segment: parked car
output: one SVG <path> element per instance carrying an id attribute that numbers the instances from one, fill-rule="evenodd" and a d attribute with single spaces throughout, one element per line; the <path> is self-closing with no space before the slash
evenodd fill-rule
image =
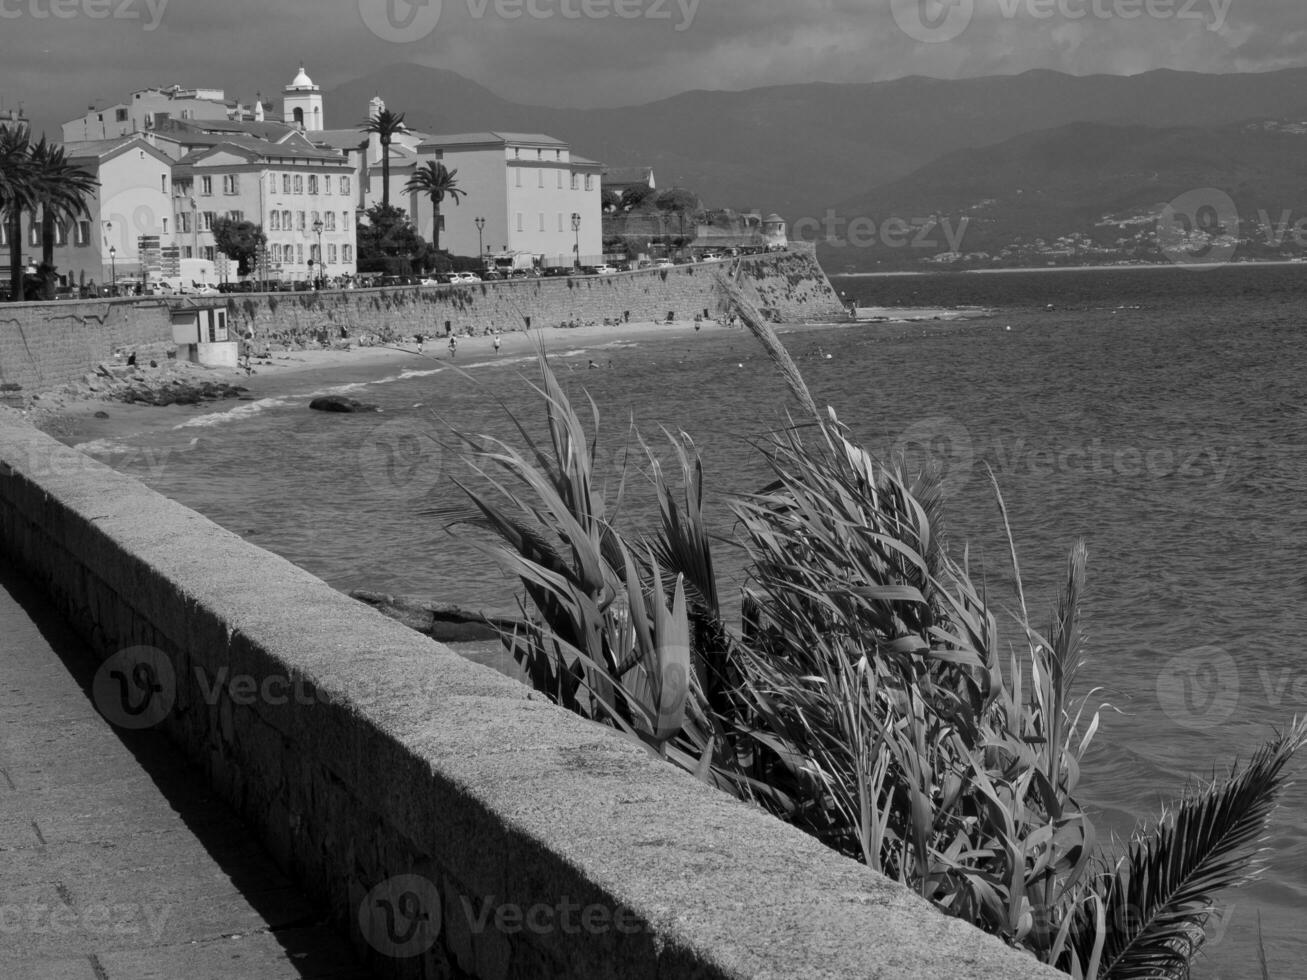
<path id="1" fill-rule="evenodd" d="M 465 271 L 452 274 L 451 282 L 461 284 L 478 283 L 482 281 L 481 277 L 473 272 Z"/>
<path id="2" fill-rule="evenodd" d="M 658 269 L 667 269 L 675 267 L 675 263 L 670 259 L 663 258 L 654 263 L 654 267 Z"/>
<path id="3" fill-rule="evenodd" d="M 547 266 L 542 271 L 542 276 L 547 277 L 564 277 L 569 275 L 573 271 L 571 267 L 565 266 Z"/>
<path id="4" fill-rule="evenodd" d="M 594 267 L 593 274 L 603 275 L 614 274 L 618 271 L 616 267 L 608 264 L 604 264 Z"/>

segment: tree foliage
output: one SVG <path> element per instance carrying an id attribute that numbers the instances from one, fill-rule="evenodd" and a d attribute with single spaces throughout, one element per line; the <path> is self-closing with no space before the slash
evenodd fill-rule
<path id="1" fill-rule="evenodd" d="M 415 230 L 405 210 L 381 203 L 365 211 L 365 220 L 359 223 L 356 230 L 356 242 L 359 271 L 391 271 L 398 265 L 397 260 L 412 267 L 426 268 L 429 263 L 430 246 Z"/>
<path id="2" fill-rule="evenodd" d="M 395 135 L 406 131 L 403 113 L 395 113 L 387 109 L 382 109 L 377 115 L 368 120 L 359 127 L 361 132 L 378 135 L 381 148 L 381 160 L 383 177 L 382 204 L 390 207 L 390 155 L 389 150 Z"/>
<path id="3" fill-rule="evenodd" d="M 216 248 L 230 259 L 238 262 L 238 275 L 242 277 L 250 275 L 254 270 L 255 261 L 266 244 L 266 236 L 261 226 L 247 220 L 238 221 L 227 217 L 220 217 L 213 220 L 212 231 Z"/>
<path id="4" fill-rule="evenodd" d="M 430 161 L 425 165 L 418 169 L 406 184 L 405 190 L 426 195 L 431 200 L 433 208 L 433 250 L 439 252 L 441 204 L 447 196 L 458 206 L 460 197 L 466 196 L 466 192 L 457 187 L 457 169 L 447 170 L 443 163 Z"/>

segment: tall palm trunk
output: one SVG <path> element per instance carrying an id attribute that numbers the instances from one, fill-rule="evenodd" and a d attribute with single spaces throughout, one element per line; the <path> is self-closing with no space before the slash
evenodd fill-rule
<path id="1" fill-rule="evenodd" d="M 42 298 L 46 300 L 53 300 L 56 294 L 54 258 L 55 236 L 55 216 L 49 205 L 44 205 L 42 209 L 42 255 L 41 270 L 43 277 L 41 283 Z"/>
<path id="2" fill-rule="evenodd" d="M 8 225 L 10 264 L 11 297 L 14 302 L 21 302 L 24 298 L 24 278 L 22 258 L 22 229 L 21 212 L 17 207 L 10 211 L 7 219 Z"/>
<path id="3" fill-rule="evenodd" d="M 389 209 L 390 201 L 390 166 L 389 153 L 390 139 L 383 135 L 380 141 L 382 153 L 383 187 L 383 206 Z"/>
<path id="4" fill-rule="evenodd" d="M 440 203 L 438 199 L 433 198 L 433 235 L 434 251 L 438 253 L 440 250 L 440 218 L 441 214 Z"/>

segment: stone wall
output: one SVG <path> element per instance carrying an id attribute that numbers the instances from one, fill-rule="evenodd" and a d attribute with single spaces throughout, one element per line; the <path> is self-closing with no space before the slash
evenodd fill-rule
<path id="1" fill-rule="evenodd" d="M 387 343 L 411 338 L 416 334 L 475 333 L 621 320 L 692 319 L 695 314 L 722 314 L 721 276 L 734 277 L 747 298 L 779 319 L 804 320 L 841 314 L 840 300 L 809 250 L 788 253 L 598 277 L 530 279 L 459 286 L 236 295 L 187 301 L 189 305 L 225 305 L 233 329 L 253 328 L 259 342 L 294 344 L 332 343 L 346 336 L 356 342 Z M 158 299 L 0 305 L 0 383 L 32 392 L 76 381 L 119 349 L 128 348 L 152 357 L 172 347 L 168 302 Z"/>
<path id="2" fill-rule="evenodd" d="M 457 655 L 131 479 L 63 446 L 0 408 L 0 561 L 15 563 L 104 659 L 88 694 L 110 722 L 175 739 L 258 834 L 275 860 L 324 904 L 379 978 L 603 979 L 872 977 L 1032 980 L 1062 976 L 955 919 L 945 917 L 904 889 L 766 814 L 707 786 L 617 734 L 546 703 L 517 683 Z"/>
<path id="3" fill-rule="evenodd" d="M 158 357 L 173 349 L 169 307 L 162 299 L 0 304 L 0 385 L 6 391 L 38 391 L 75 381 L 122 349 L 136 350 L 139 356 Z"/>

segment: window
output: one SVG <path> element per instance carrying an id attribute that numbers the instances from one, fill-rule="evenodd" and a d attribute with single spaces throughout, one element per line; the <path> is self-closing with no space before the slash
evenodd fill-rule
<path id="1" fill-rule="evenodd" d="M 226 195 L 234 195 L 239 193 L 239 175 L 232 174 L 223 176 L 223 193 Z"/>
<path id="2" fill-rule="evenodd" d="M 304 184 L 303 175 L 297 174 L 293 176 L 293 193 L 298 195 L 304 193 Z"/>
<path id="3" fill-rule="evenodd" d="M 326 195 L 332 195 L 332 177 L 328 175 L 323 177 L 323 193 Z"/>
<path id="4" fill-rule="evenodd" d="M 336 212 L 329 211 L 324 214 L 324 226 L 326 231 L 333 232 L 337 230 L 336 221 Z"/>
<path id="5" fill-rule="evenodd" d="M 594 176 L 588 173 L 585 177 L 585 190 L 588 192 L 593 189 L 592 181 Z"/>
<path id="6" fill-rule="evenodd" d="M 162 232 L 164 236 L 168 235 L 168 218 L 163 216 L 162 221 Z"/>
<path id="7" fill-rule="evenodd" d="M 120 108 L 115 111 L 115 121 L 120 122 L 124 122 L 128 120 L 128 110 L 124 108 Z"/>
<path id="8" fill-rule="evenodd" d="M 298 211 L 297 213 L 296 225 L 298 230 L 302 232 L 306 230 L 306 213 L 303 211 Z"/>
<path id="9" fill-rule="evenodd" d="M 42 245 L 41 238 L 41 232 L 39 224 L 33 221 L 29 228 L 29 244 L 34 247 Z"/>
<path id="10" fill-rule="evenodd" d="M 189 233 L 191 230 L 190 213 L 186 212 L 180 212 L 177 214 L 178 230 L 181 233 Z"/>
<path id="11" fill-rule="evenodd" d="M 436 149 L 435 152 L 435 157 L 438 161 L 444 159 L 444 153 L 443 149 Z"/>
<path id="12" fill-rule="evenodd" d="M 304 260 L 304 250 L 302 244 L 298 244 L 295 246 L 296 252 L 296 260 L 297 264 L 303 264 Z"/>
<path id="13" fill-rule="evenodd" d="M 518 232 L 522 232 L 524 230 L 523 223 L 523 214 L 520 212 L 516 212 L 516 227 Z"/>
<path id="14" fill-rule="evenodd" d="M 282 213 L 282 230 L 288 232 L 292 230 L 292 213 L 288 210 L 284 210 Z"/>
<path id="15" fill-rule="evenodd" d="M 571 190 L 575 191 L 578 190 L 578 176 L 576 173 L 572 173 L 571 178 Z"/>
<path id="16" fill-rule="evenodd" d="M 350 227 L 350 213 L 344 210 L 341 214 L 342 221 L 341 226 L 342 230 L 348 230 Z"/>
<path id="17" fill-rule="evenodd" d="M 319 264 L 320 262 L 319 246 L 315 244 L 311 244 L 309 248 L 310 256 L 310 260 L 315 264 Z"/>
<path id="18" fill-rule="evenodd" d="M 291 175 L 287 174 L 282 174 L 282 193 L 288 195 L 292 193 L 292 182 Z"/>
<path id="19" fill-rule="evenodd" d="M 160 177 L 161 187 L 161 191 L 164 195 L 168 195 L 168 188 L 167 184 L 168 178 L 166 174 L 161 174 Z"/>
<path id="20" fill-rule="evenodd" d="M 183 248 L 181 257 L 191 259 L 189 258 L 194 258 L 194 250 L 192 246 L 184 246 Z"/>
<path id="21" fill-rule="evenodd" d="M 317 175 L 309 175 L 308 180 L 308 193 L 311 195 L 317 195 L 319 192 L 319 181 Z"/>
<path id="22" fill-rule="evenodd" d="M 54 244 L 58 247 L 62 247 L 67 245 L 68 231 L 68 226 L 61 222 L 56 222 L 54 226 Z"/>
<path id="23" fill-rule="evenodd" d="M 272 194 L 276 194 L 278 185 L 277 176 L 275 173 L 269 173 L 269 180 L 268 191 Z"/>
<path id="24" fill-rule="evenodd" d="M 342 262 L 349 263 L 353 261 L 352 250 L 352 245 L 346 244 L 342 246 L 341 254 L 342 256 Z"/>
<path id="25" fill-rule="evenodd" d="M 201 195 L 206 196 L 212 196 L 212 178 L 209 176 L 204 176 L 200 178 L 201 188 Z"/>
<path id="26" fill-rule="evenodd" d="M 334 243 L 327 246 L 328 250 L 328 262 L 331 264 L 336 264 L 338 260 L 337 253 L 337 247 Z"/>
<path id="27" fill-rule="evenodd" d="M 216 216 L 214 212 L 203 212 L 201 216 L 201 226 L 200 230 L 205 231 L 211 231 L 213 222 Z"/>
<path id="28" fill-rule="evenodd" d="M 270 220 L 269 231 L 280 231 L 280 212 L 274 210 L 270 215 Z"/>
<path id="29" fill-rule="evenodd" d="M 240 222 L 244 220 L 243 211 L 235 210 L 228 212 L 228 216 L 233 222 Z"/>
<path id="30" fill-rule="evenodd" d="M 318 211 L 311 211 L 310 226 L 316 226 L 320 219 L 320 215 Z"/>
<path id="31" fill-rule="evenodd" d="M 350 193 L 350 178 L 347 176 L 341 176 L 339 185 L 341 194 L 346 195 Z"/>
<path id="32" fill-rule="evenodd" d="M 75 245 L 83 247 L 88 246 L 90 241 L 90 221 L 83 220 L 76 223 L 76 230 Z"/>
<path id="33" fill-rule="evenodd" d="M 274 243 L 270 247 L 270 262 L 273 264 L 280 264 L 282 260 L 282 245 Z"/>
<path id="34" fill-rule="evenodd" d="M 202 258 L 211 262 L 216 260 L 216 248 L 213 246 L 205 246 L 201 248 L 202 254 Z"/>

